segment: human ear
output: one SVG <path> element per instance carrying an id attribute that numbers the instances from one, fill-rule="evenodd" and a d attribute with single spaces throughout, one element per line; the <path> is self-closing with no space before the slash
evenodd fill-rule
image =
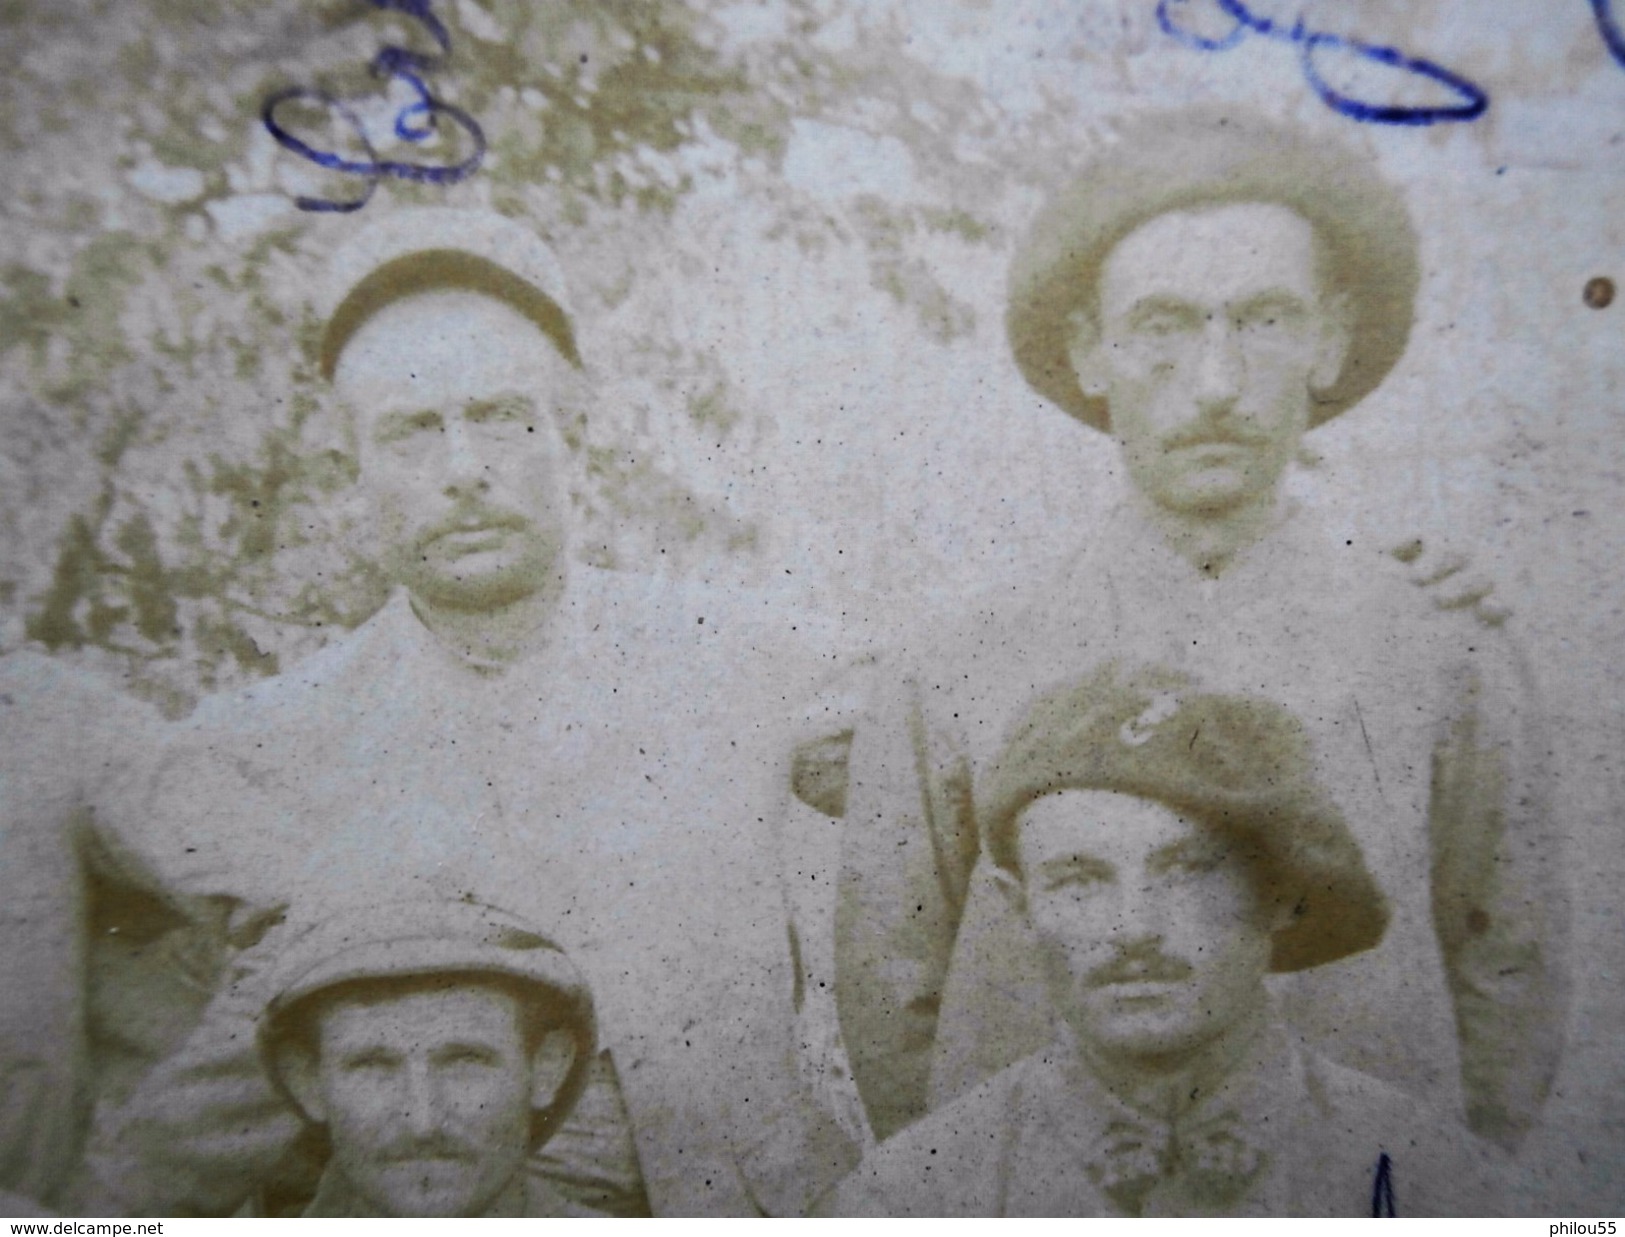
<path id="1" fill-rule="evenodd" d="M 1323 392 L 1333 387 L 1341 376 L 1351 344 L 1353 311 L 1351 301 L 1345 292 L 1329 293 L 1323 298 L 1320 330 L 1316 340 L 1310 375 L 1310 383 L 1313 390 Z"/>
<path id="2" fill-rule="evenodd" d="M 531 1105 L 533 1109 L 545 1109 L 554 1102 L 575 1064 L 578 1050 L 576 1036 L 565 1028 L 556 1028 L 546 1033 L 531 1054 Z"/>
<path id="3" fill-rule="evenodd" d="M 1108 392 L 1102 353 L 1101 334 L 1093 316 L 1081 309 L 1074 309 L 1066 317 L 1068 340 L 1067 355 L 1079 387 L 1085 395 L 1091 398 L 1105 398 Z"/>
<path id="4" fill-rule="evenodd" d="M 283 1044 L 274 1051 L 279 1077 L 305 1117 L 316 1124 L 325 1124 L 328 1118 L 328 1109 L 321 1082 L 316 1054 L 298 1044 Z"/>

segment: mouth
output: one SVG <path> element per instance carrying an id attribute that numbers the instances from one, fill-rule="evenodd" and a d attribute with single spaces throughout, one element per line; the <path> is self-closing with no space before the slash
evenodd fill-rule
<path id="1" fill-rule="evenodd" d="M 1155 980 L 1137 980 L 1101 985 L 1098 990 L 1105 992 L 1120 1004 L 1147 1004 L 1160 1002 L 1172 994 L 1180 985 L 1171 982 Z"/>
<path id="2" fill-rule="evenodd" d="M 1250 452 L 1252 448 L 1252 444 L 1230 439 L 1215 439 L 1179 444 L 1172 449 L 1172 453 L 1203 462 L 1221 463 Z"/>
<path id="3" fill-rule="evenodd" d="M 1096 973 L 1089 981 L 1089 987 L 1097 989 L 1107 989 L 1124 996 L 1151 996 L 1169 991 L 1187 981 L 1193 973 L 1190 968 L 1171 959 L 1164 959 L 1138 963 L 1120 963 Z"/>
<path id="4" fill-rule="evenodd" d="M 498 548 L 507 537 L 509 529 L 490 525 L 449 531 L 433 539 L 436 545 L 449 548 L 458 555 L 478 553 Z"/>
<path id="5" fill-rule="evenodd" d="M 423 546 L 433 545 L 447 549 L 459 556 L 478 553 L 499 548 L 511 533 L 524 530 L 525 522 L 517 517 L 493 513 L 450 520 L 430 530 L 422 540 Z"/>

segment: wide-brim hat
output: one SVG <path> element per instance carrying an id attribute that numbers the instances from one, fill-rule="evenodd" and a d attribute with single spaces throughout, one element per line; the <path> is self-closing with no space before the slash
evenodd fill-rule
<path id="1" fill-rule="evenodd" d="M 490 211 L 424 207 L 402 209 L 368 222 L 333 252 L 313 306 L 323 326 L 319 351 L 321 373 L 331 381 L 343 348 L 370 317 L 389 304 L 415 294 L 447 288 L 474 291 L 507 303 L 535 324 L 573 365 L 580 365 L 566 280 L 553 250 L 533 231 L 516 221 Z"/>
<path id="2" fill-rule="evenodd" d="M 1352 317 L 1350 343 L 1341 373 L 1332 387 L 1311 393 L 1310 426 L 1319 425 L 1350 408 L 1376 388 L 1402 356 L 1408 342 L 1419 281 L 1419 245 L 1403 197 L 1383 178 L 1375 161 L 1322 134 L 1233 111 L 1196 110 L 1142 115 L 1131 122 L 1044 206 L 1012 263 L 1005 328 L 1017 363 L 1030 386 L 1087 425 L 1109 432 L 1107 401 L 1081 390 L 1069 356 L 1073 310 L 1095 307 L 1101 269 L 1116 244 L 1147 221 L 1171 211 L 1252 202 L 1272 203 L 1294 210 L 1313 226 L 1322 249 L 1324 279 L 1347 296 Z"/>
<path id="3" fill-rule="evenodd" d="M 276 950 L 263 979 L 264 1006 L 257 1026 L 259 1055 L 270 1081 L 297 1112 L 304 1112 L 283 1078 L 281 1057 L 288 1021 L 322 995 L 345 986 L 370 981 L 437 977 L 496 978 L 531 990 L 561 1027 L 572 1032 L 577 1048 L 570 1072 L 551 1101 L 533 1115 L 533 1140 L 538 1146 L 570 1111 L 586 1083 L 596 1047 L 596 1023 L 589 985 L 563 950 L 534 926 L 511 914 L 480 903 L 427 900 L 351 909 L 294 932 Z"/>
<path id="4" fill-rule="evenodd" d="M 1266 885 L 1291 901 L 1291 916 L 1272 936 L 1271 971 L 1302 971 L 1371 948 L 1381 940 L 1388 921 L 1388 906 L 1338 808 L 1316 782 L 1307 738 L 1300 723 L 1284 707 L 1257 696 L 1205 694 L 1183 676 L 1147 669 L 1124 674 L 1111 664 L 1089 678 L 1038 698 L 1019 720 L 1011 738 L 977 790 L 978 816 L 989 856 L 1008 871 L 1019 871 L 1019 816 L 1031 802 L 1070 789 L 1111 791 L 1163 804 L 1198 826 L 1215 829 L 1238 841 Z"/>

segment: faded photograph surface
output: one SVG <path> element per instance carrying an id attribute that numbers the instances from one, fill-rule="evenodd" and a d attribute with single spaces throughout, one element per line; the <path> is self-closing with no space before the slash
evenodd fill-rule
<path id="1" fill-rule="evenodd" d="M 795 0 L 517 3 L 512 0 L 291 0 L 213 5 L 5 4 L 0 369 L 0 1211 L 94 1216 L 1239 1215 L 1384 1216 L 1615 1213 L 1625 1204 L 1622 772 L 1619 408 L 1625 386 L 1625 21 L 1608 1 L 1550 7 L 1475 0 Z"/>

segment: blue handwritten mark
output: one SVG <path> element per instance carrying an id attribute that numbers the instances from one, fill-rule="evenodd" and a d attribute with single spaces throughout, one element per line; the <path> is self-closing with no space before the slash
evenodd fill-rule
<path id="1" fill-rule="evenodd" d="M 1371 1214 L 1373 1218 L 1396 1218 L 1397 1214 L 1392 1176 L 1392 1160 L 1386 1152 L 1381 1152 L 1376 1166 L 1371 1199 Z"/>
<path id="2" fill-rule="evenodd" d="M 1298 46 L 1304 78 L 1324 103 L 1341 114 L 1362 122 L 1420 126 L 1474 120 L 1488 108 L 1489 96 L 1470 80 L 1429 60 L 1411 57 L 1396 49 L 1307 28 L 1300 16 L 1290 27 L 1252 13 L 1241 0 L 1157 0 L 1156 17 L 1163 32 L 1189 47 L 1208 52 L 1222 52 L 1235 47 L 1252 34 Z M 1339 92 L 1324 79 L 1317 65 L 1317 55 L 1326 51 L 1345 52 L 1443 86 L 1461 99 L 1459 103 L 1430 107 L 1409 107 L 1369 102 Z M 1234 24 L 1222 37 L 1210 38 L 1179 22 L 1175 14 L 1202 3 L 1212 4 Z M 1592 0 L 1599 7 L 1611 0 Z"/>
<path id="3" fill-rule="evenodd" d="M 384 46 L 368 65 L 374 77 L 407 83 L 416 97 L 394 117 L 394 132 L 402 141 L 422 143 L 437 133 L 441 116 L 466 133 L 473 146 L 472 153 L 458 163 L 441 164 L 379 159 L 359 117 L 345 101 L 317 88 L 294 86 L 275 92 L 265 100 L 261 116 L 266 129 L 283 148 L 320 167 L 365 178 L 366 185 L 358 198 L 343 200 L 298 196 L 295 204 L 305 211 L 349 213 L 366 206 L 381 179 L 387 177 L 422 183 L 453 184 L 469 177 L 482 165 L 487 143 L 481 127 L 468 113 L 433 96 L 423 76 L 444 67 L 452 49 L 449 32 L 432 9 L 432 0 L 367 0 L 378 9 L 398 11 L 420 22 L 440 49 L 437 56 L 395 46 Z M 277 108 L 296 101 L 317 105 L 343 121 L 356 137 L 366 157 L 354 160 L 317 147 L 296 136 L 277 120 Z"/>
<path id="4" fill-rule="evenodd" d="M 1613 57 L 1625 68 L 1625 28 L 1620 25 L 1619 19 L 1614 13 L 1612 0 L 1590 0 L 1593 9 L 1600 34 Z"/>

